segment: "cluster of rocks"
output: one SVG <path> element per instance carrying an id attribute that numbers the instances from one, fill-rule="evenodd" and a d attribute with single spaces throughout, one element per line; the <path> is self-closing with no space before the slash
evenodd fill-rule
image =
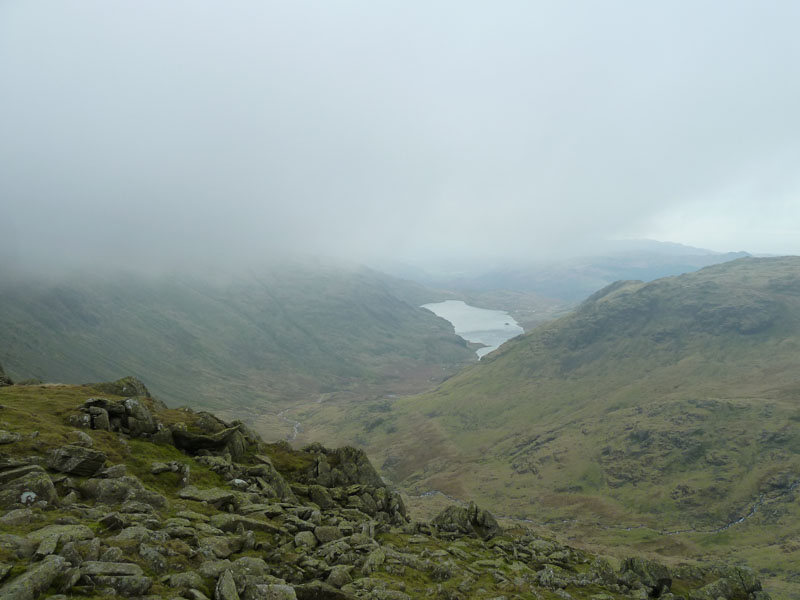
<path id="1" fill-rule="evenodd" d="M 673 583 L 679 580 L 688 600 L 763 600 L 768 598 L 751 572 L 745 569 L 707 570 L 692 568 L 674 570 L 644 559 L 629 559 L 616 571 L 607 561 L 522 531 L 505 533 L 489 512 L 474 505 L 449 507 L 430 522 L 411 521 L 399 494 L 384 483 L 362 451 L 350 447 L 330 449 L 314 444 L 296 452 L 286 445 L 267 445 L 240 423 L 227 423 L 209 414 L 185 411 L 186 421 L 176 422 L 173 410 L 167 427 L 158 416 L 164 409 L 144 395 L 125 399 L 89 398 L 67 421 L 79 430 L 64 429 L 68 442 L 33 456 L 14 456 L 13 450 L 28 433 L 16 432 L 0 457 L 0 596 L 5 600 L 119 596 L 142 599 L 233 600 L 315 599 L 520 598 L 554 594 L 565 600 L 575 597 L 609 600 L 616 597 L 677 599 Z M 153 442 L 152 453 L 163 458 L 145 462 L 128 447 L 132 438 Z M 131 458 L 110 465 L 109 455 Z M 98 450 L 100 439 L 114 442 Z"/>

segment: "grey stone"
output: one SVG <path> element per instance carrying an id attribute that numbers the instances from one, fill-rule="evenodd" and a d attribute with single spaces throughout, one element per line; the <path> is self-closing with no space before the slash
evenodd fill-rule
<path id="1" fill-rule="evenodd" d="M 232 572 L 227 568 L 218 579 L 215 589 L 214 600 L 240 600 Z"/>
<path id="2" fill-rule="evenodd" d="M 36 530 L 28 534 L 27 538 L 35 542 L 40 543 L 50 536 L 56 535 L 63 544 L 68 542 L 93 539 L 95 536 L 91 529 L 84 525 L 62 525 L 54 524 Z"/>
<path id="3" fill-rule="evenodd" d="M 297 596 L 293 587 L 289 585 L 281 584 L 252 584 L 247 586 L 244 595 L 243 600 L 297 600 Z"/>
<path id="4" fill-rule="evenodd" d="M 138 551 L 139 555 L 151 570 L 157 574 L 162 574 L 166 572 L 168 566 L 166 557 L 161 552 L 159 547 L 143 543 L 139 546 Z"/>
<path id="5" fill-rule="evenodd" d="M 293 586 L 297 600 L 354 600 L 354 596 L 325 583 L 319 582 L 315 582 L 306 584 Z"/>
<path id="6" fill-rule="evenodd" d="M 15 432 L 10 432 L 6 430 L 0 430 L 0 445 L 11 444 L 19 441 L 22 437 L 19 433 Z"/>
<path id="7" fill-rule="evenodd" d="M 107 456 L 102 452 L 85 447 L 73 444 L 69 444 L 56 449 L 52 450 L 48 456 L 47 463 L 48 467 L 59 472 L 80 476 L 91 477 L 102 467 L 106 460 Z"/>
<path id="8" fill-rule="evenodd" d="M 167 582 L 170 587 L 180 590 L 184 592 L 194 588 L 200 588 L 204 586 L 203 578 L 196 572 L 191 570 L 184 572 L 170 575 Z"/>
<path id="9" fill-rule="evenodd" d="M 48 504 L 56 504 L 58 496 L 52 481 L 45 471 L 39 467 L 34 467 L 21 467 L 26 472 L 20 476 L 14 476 L 19 469 L 13 469 L 11 473 L 6 472 L 2 475 L 15 477 L 2 483 L 2 489 L 0 493 L 0 509 L 5 510 L 11 508 L 15 508 L 19 505 L 28 505 L 42 501 Z"/>
<path id="10" fill-rule="evenodd" d="M 96 576 L 92 578 L 98 587 L 109 587 L 115 590 L 117 594 L 127 597 L 132 597 L 141 596 L 147 593 L 150 589 L 152 585 L 152 581 L 149 577 L 143 576 Z"/>
<path id="11" fill-rule="evenodd" d="M 202 489 L 194 486 L 187 486 L 181 490 L 178 494 L 180 498 L 200 502 L 205 502 L 219 507 L 230 503 L 234 501 L 235 496 L 232 491 L 219 488 L 206 488 Z"/>
<path id="12" fill-rule="evenodd" d="M 53 582 L 62 572 L 66 567 L 66 560 L 62 557 L 56 555 L 46 556 L 43 561 L 28 568 L 28 570 L 0 588 L 0 597 L 4 600 L 33 600 L 50 587 Z"/>
<path id="13" fill-rule="evenodd" d="M 144 574 L 141 568 L 134 563 L 118 562 L 85 561 L 80 567 L 82 575 L 93 576 L 104 576 L 108 575 L 129 576 L 135 576 Z"/>
<path id="14" fill-rule="evenodd" d="M 92 448 L 93 444 L 93 438 L 83 431 L 79 430 L 74 430 L 69 433 L 70 437 L 74 439 L 70 444 L 80 446 L 87 448 Z"/>
<path id="15" fill-rule="evenodd" d="M 215 527 L 225 532 L 235 532 L 241 525 L 245 530 L 260 531 L 279 534 L 284 532 L 280 528 L 268 522 L 235 514 L 227 514 L 223 513 L 211 516 L 209 523 L 212 527 Z"/>
<path id="16" fill-rule="evenodd" d="M 89 407 L 87 409 L 89 417 L 89 428 L 97 430 L 106 431 L 110 431 L 110 421 L 108 413 L 105 409 L 98 407 Z"/>
<path id="17" fill-rule="evenodd" d="M 313 533 L 308 531 L 302 531 L 297 533 L 294 537 L 294 543 L 297 548 L 314 548 L 317 544 L 317 539 Z"/>
<path id="18" fill-rule="evenodd" d="M 343 565 L 336 565 L 331 570 L 327 578 L 326 582 L 336 588 L 340 588 L 352 582 L 352 578 L 350 574 L 351 567 Z"/>
<path id="19" fill-rule="evenodd" d="M 0 524 L 7 526 L 16 526 L 28 524 L 34 521 L 35 516 L 32 510 L 28 508 L 24 508 L 22 509 L 15 509 L 8 512 L 1 516 L 0 517 Z"/>
<path id="20" fill-rule="evenodd" d="M 474 503 L 470 502 L 469 507 L 450 506 L 441 511 L 430 523 L 442 531 L 463 534 L 478 537 L 487 540 L 498 535 L 502 534 L 502 530 L 497 522 L 490 513 L 477 507 Z"/>
<path id="21" fill-rule="evenodd" d="M 31 560 L 37 561 L 42 559 L 46 556 L 51 555 L 55 553 L 59 542 L 60 535 L 57 533 L 52 533 L 43 539 L 39 544 Z"/>
<path id="22" fill-rule="evenodd" d="M 341 531 L 335 526 L 318 526 L 314 528 L 314 535 L 320 543 L 325 544 L 343 537 Z"/>
<path id="23" fill-rule="evenodd" d="M 92 478 L 87 480 L 78 486 L 80 492 L 84 497 L 93 499 L 104 504 L 118 504 L 130 500 L 146 503 L 156 508 L 163 508 L 167 506 L 167 499 L 158 493 L 147 490 L 138 478 L 131 476 L 125 476 L 111 479 Z"/>

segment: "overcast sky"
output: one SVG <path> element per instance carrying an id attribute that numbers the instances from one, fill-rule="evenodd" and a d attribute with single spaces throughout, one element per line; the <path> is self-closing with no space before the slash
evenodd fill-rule
<path id="1" fill-rule="evenodd" d="M 58 1 L 0 0 L 0 252 L 7 259 L 56 265 L 97 259 L 147 265 L 212 257 L 257 258 L 285 249 L 339 254 L 367 261 L 379 256 L 470 255 L 543 256 L 601 238 L 655 238 L 722 250 L 800 254 L 800 1 L 583 2 L 352 1 Z"/>

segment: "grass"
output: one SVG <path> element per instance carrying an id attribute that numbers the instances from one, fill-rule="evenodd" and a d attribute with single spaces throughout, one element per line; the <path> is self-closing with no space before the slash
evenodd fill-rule
<path id="1" fill-rule="evenodd" d="M 336 438 L 361 440 L 385 475 L 412 492 L 438 489 L 456 497 L 475 500 L 501 514 L 525 516 L 538 523 L 547 523 L 585 543 L 699 559 L 721 557 L 746 563 L 791 586 L 800 584 L 795 564 L 800 564 L 800 516 L 795 493 L 783 493 L 780 482 L 800 480 L 800 386 L 800 258 L 745 259 L 658 281 L 613 286 L 586 302 L 574 313 L 519 338 L 424 395 L 398 399 L 378 413 L 367 404 L 321 407 L 309 418 L 317 436 L 334 429 Z M 752 519 L 720 533 L 707 533 L 749 513 L 762 494 L 768 501 Z M 698 533 L 673 534 L 689 528 Z M 627 531 L 620 527 L 647 526 Z"/>

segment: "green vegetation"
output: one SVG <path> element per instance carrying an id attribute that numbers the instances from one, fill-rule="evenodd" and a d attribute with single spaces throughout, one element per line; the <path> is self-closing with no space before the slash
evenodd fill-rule
<path id="1" fill-rule="evenodd" d="M 33 600 L 55 596 L 96 600 L 107 598 L 211 598 L 229 600 L 266 597 L 400 600 L 509 597 L 587 600 L 665 598 L 671 589 L 695 600 L 770 600 L 752 571 L 726 565 L 702 568 L 692 562 L 672 568 L 637 556 L 619 563 L 517 525 L 503 531 L 490 513 L 474 505 L 450 506 L 430 522 L 409 518 L 403 498 L 380 479 L 364 453 L 352 447 L 330 450 L 316 443 L 296 451 L 285 443 L 267 444 L 240 422 L 227 423 L 209 413 L 169 409 L 149 396 L 141 384 L 131 379 L 95 387 L 54 385 L 0 387 L 0 476 L 5 484 L 0 502 L 0 596 L 5 600 Z M 145 395 L 126 399 L 106 393 L 135 383 Z"/>
<path id="2" fill-rule="evenodd" d="M 472 497 L 503 514 L 528 517 L 535 522 L 549 524 L 572 538 L 606 547 L 633 547 L 666 556 L 723 557 L 747 562 L 767 576 L 800 588 L 800 488 L 800 430 L 795 426 L 800 415 L 800 258 L 745 259 L 650 283 L 622 282 L 609 286 L 583 303 L 575 312 L 512 341 L 427 394 L 395 401 L 377 424 L 367 405 L 336 426 L 339 439 L 358 435 L 392 480 L 417 493 L 435 489 L 460 498 Z M 314 415 L 315 423 L 336 419 L 331 410 Z"/>
<path id="3" fill-rule="evenodd" d="M 316 397 L 323 393 L 412 381 L 418 392 L 475 357 L 447 322 L 405 299 L 427 296 L 427 300 L 437 299 L 434 292 L 369 270 L 296 263 L 222 281 L 209 277 L 82 276 L 56 283 L 9 281 L 0 284 L 0 361 L 15 380 L 34 378 L 71 383 L 116 379 L 120 373 L 131 373 L 145 380 L 154 392 L 171 405 L 184 404 L 218 410 L 256 408 Z"/>

